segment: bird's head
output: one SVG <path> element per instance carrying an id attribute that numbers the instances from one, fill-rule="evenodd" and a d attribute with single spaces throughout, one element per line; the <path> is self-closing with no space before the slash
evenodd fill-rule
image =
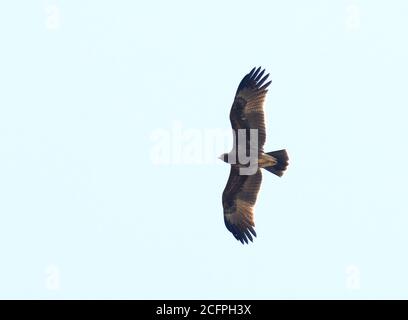
<path id="1" fill-rule="evenodd" d="M 217 158 L 219 159 L 227 163 L 228 163 L 228 153 L 224 153 L 222 154 Z"/>

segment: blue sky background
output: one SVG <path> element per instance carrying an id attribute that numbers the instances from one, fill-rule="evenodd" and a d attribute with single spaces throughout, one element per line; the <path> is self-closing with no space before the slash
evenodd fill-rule
<path id="1" fill-rule="evenodd" d="M 408 2 L 400 1 L 176 1 L 6 1 L 0 5 L 0 280 L 0 298 L 117 298 L 154 299 L 395 298 L 408 298 L 408 263 L 406 248 L 408 243 L 407 166 L 407 99 L 408 49 L 406 39 Z M 265 66 L 273 81 L 266 101 L 267 133 L 266 151 L 287 147 L 291 158 L 289 169 L 282 179 L 266 173 L 256 207 L 256 241 L 244 247 L 225 229 L 222 214 L 221 197 L 230 169 L 222 163 L 156 165 L 151 160 L 152 134 L 158 130 L 170 131 L 175 124 L 202 132 L 211 128 L 229 129 L 228 113 L 238 82 L 254 66 Z M 214 150 L 214 159 L 224 150 Z"/>

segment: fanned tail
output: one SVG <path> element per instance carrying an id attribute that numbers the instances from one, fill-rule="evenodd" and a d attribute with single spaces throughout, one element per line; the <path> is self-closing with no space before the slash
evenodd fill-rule
<path id="1" fill-rule="evenodd" d="M 276 175 L 280 177 L 281 177 L 287 168 L 289 158 L 286 150 L 284 149 L 280 150 L 266 153 L 266 154 L 271 156 L 276 159 L 277 163 L 276 164 L 272 166 L 264 167 L 267 171 L 271 172 Z"/>

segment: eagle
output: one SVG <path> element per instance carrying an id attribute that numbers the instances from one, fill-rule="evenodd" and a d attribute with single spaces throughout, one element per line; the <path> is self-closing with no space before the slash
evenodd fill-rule
<path id="1" fill-rule="evenodd" d="M 256 236 L 254 218 L 254 208 L 262 180 L 261 168 L 281 177 L 287 168 L 289 159 L 286 149 L 270 152 L 264 152 L 263 147 L 266 139 L 265 120 L 263 107 L 268 87 L 272 81 L 267 81 L 269 74 L 264 76 L 265 70 L 258 67 L 251 70 L 240 82 L 230 111 L 230 120 L 234 137 L 232 151 L 222 154 L 219 158 L 230 165 L 230 174 L 225 188 L 222 195 L 222 201 L 225 225 L 235 238 L 243 244 L 253 240 Z"/>

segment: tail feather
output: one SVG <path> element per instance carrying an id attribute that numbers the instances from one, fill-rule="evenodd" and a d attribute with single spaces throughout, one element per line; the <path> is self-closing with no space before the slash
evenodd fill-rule
<path id="1" fill-rule="evenodd" d="M 267 170 L 267 171 L 271 172 L 276 175 L 280 177 L 281 177 L 286 169 L 287 169 L 288 163 L 289 158 L 286 150 L 285 149 L 281 150 L 265 153 L 273 157 L 278 161 L 275 165 L 263 168 Z"/>

